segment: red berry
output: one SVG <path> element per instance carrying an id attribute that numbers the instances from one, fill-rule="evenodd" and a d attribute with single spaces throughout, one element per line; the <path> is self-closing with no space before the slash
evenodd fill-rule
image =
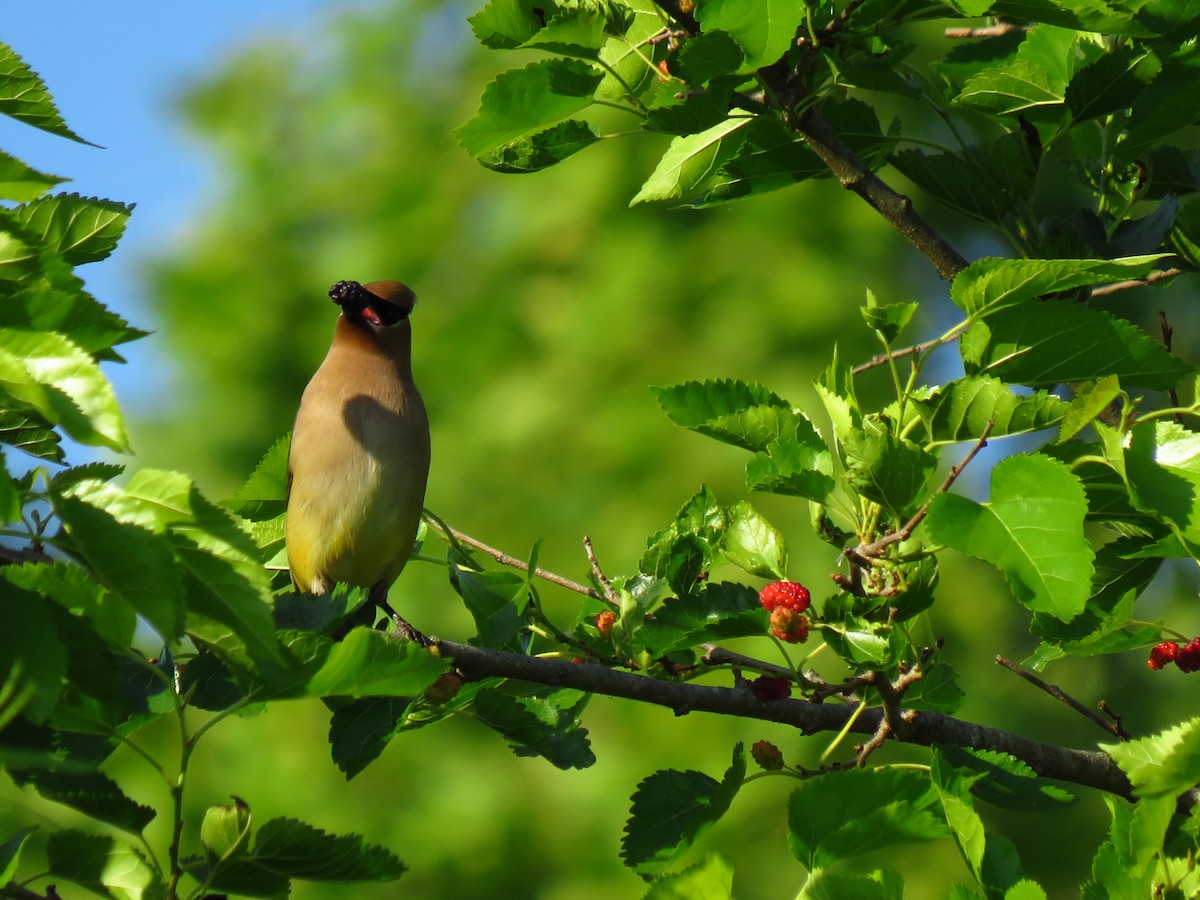
<path id="1" fill-rule="evenodd" d="M 1147 664 L 1150 669 L 1155 670 L 1162 670 L 1167 663 L 1177 659 L 1180 649 L 1177 643 L 1170 641 L 1164 641 L 1152 648 Z"/>
<path id="2" fill-rule="evenodd" d="M 425 698 L 435 705 L 441 705 L 452 699 L 458 692 L 464 682 L 463 677 L 455 672 L 447 672 L 438 677 L 436 681 L 425 690 Z"/>
<path id="3" fill-rule="evenodd" d="M 808 620 L 802 614 L 787 607 L 777 607 L 770 613 L 770 625 L 772 633 L 779 639 L 789 643 L 801 643 L 807 640 L 809 629 Z"/>
<path id="4" fill-rule="evenodd" d="M 804 612 L 810 605 L 810 593 L 801 583 L 786 581 L 778 581 L 764 587 L 759 593 L 760 603 L 769 613 L 780 607 L 788 608 L 796 612 Z"/>
<path id="5" fill-rule="evenodd" d="M 616 620 L 616 614 L 610 610 L 605 610 L 596 615 L 595 625 L 601 637 L 607 639 L 611 637 L 613 626 Z"/>
<path id="6" fill-rule="evenodd" d="M 787 679 L 764 676 L 757 677 L 749 686 L 753 694 L 762 702 L 771 702 L 786 699 L 790 696 L 791 683 Z"/>
<path id="7" fill-rule="evenodd" d="M 777 746 L 768 741 L 761 740 L 754 743 L 751 748 L 751 754 L 756 763 L 764 770 L 775 771 L 782 769 L 784 764 L 783 755 Z"/>
<path id="8" fill-rule="evenodd" d="M 1191 672 L 1200 670 L 1200 637 L 1196 637 L 1178 651 L 1174 660 L 1179 669 L 1184 672 Z"/>

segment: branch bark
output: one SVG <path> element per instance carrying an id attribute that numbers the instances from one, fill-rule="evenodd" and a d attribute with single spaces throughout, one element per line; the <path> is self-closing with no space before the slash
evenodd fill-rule
<path id="1" fill-rule="evenodd" d="M 850 707 L 790 699 L 766 703 L 758 700 L 749 690 L 664 680 L 606 668 L 601 665 L 535 657 L 446 641 L 435 641 L 436 650 L 453 661 L 468 681 L 500 676 L 665 706 L 680 716 L 692 712 L 709 712 L 789 725 L 806 734 L 841 731 L 855 710 Z M 979 750 L 1007 752 L 1028 764 L 1038 775 L 1100 790 L 1131 800 L 1131 784 L 1108 754 L 1053 745 L 999 729 L 980 725 L 935 712 L 904 710 L 903 742 L 928 746 L 939 743 Z M 875 708 L 863 711 L 850 727 L 851 732 L 872 735 L 877 734 L 884 717 L 883 709 Z"/>

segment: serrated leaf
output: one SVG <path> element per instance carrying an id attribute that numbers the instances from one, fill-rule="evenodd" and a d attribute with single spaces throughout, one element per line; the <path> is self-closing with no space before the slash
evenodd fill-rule
<path id="1" fill-rule="evenodd" d="M 1158 74 L 1161 65 L 1153 53 L 1132 47 L 1118 45 L 1075 73 L 1067 87 L 1065 101 L 1075 121 L 1080 122 L 1129 108 L 1146 84 Z"/>
<path id="2" fill-rule="evenodd" d="M 109 200 L 70 193 L 64 193 L 41 198 L 16 207 L 9 212 L 10 218 L 20 224 L 26 233 L 35 237 L 41 246 L 58 254 L 72 266 L 101 260 L 109 256 L 123 233 L 133 206 Z"/>
<path id="3" fill-rule="evenodd" d="M 1200 435 L 1172 422 L 1161 420 L 1141 423 L 1133 427 L 1123 458 L 1130 499 L 1136 509 L 1152 514 L 1172 527 L 1176 533 L 1190 543 L 1200 542 Z"/>
<path id="4" fill-rule="evenodd" d="M 811 872 L 796 900 L 903 900 L 904 892 L 903 878 L 897 873 L 886 869 L 877 870 L 867 875 L 854 875 L 834 869 L 823 869 Z"/>
<path id="5" fill-rule="evenodd" d="M 1087 507 L 1082 485 L 1066 466 L 1046 457 L 1021 455 L 1002 460 L 992 472 L 990 501 L 984 506 L 962 496 L 946 493 L 933 498 L 926 521 L 932 540 L 990 563 L 1003 571 L 1017 600 L 1032 611 L 1050 613 L 1065 622 L 1080 612 L 1086 603 L 1093 569 L 1093 554 L 1082 531 Z"/>
<path id="6" fill-rule="evenodd" d="M 720 782 L 698 771 L 660 770 L 642 781 L 633 795 L 630 817 L 625 826 L 620 856 L 625 864 L 640 874 L 658 873 L 682 854 L 727 811 L 746 776 L 746 756 L 742 744 L 734 748 L 733 761 Z"/>
<path id="7" fill-rule="evenodd" d="M 1130 117 L 1121 140 L 1115 148 L 1119 159 L 1132 160 L 1145 150 L 1200 118 L 1200 75 L 1190 63 L 1175 59 L 1166 61 L 1162 70 L 1134 99 Z"/>
<path id="8" fill-rule="evenodd" d="M 967 374 L 991 374 L 1003 380 L 1037 387 L 1091 380 L 1115 374 L 1122 383 L 1155 389 L 1168 389 L 1194 369 L 1167 351 L 1163 345 L 1132 324 L 1107 313 L 1067 301 L 1032 301 L 1004 309 L 973 325 L 959 342 Z"/>
<path id="9" fill-rule="evenodd" d="M 29 781 L 41 796 L 79 811 L 92 820 L 105 823 L 133 834 L 140 834 L 156 815 L 155 809 L 138 803 L 125 794 L 115 782 L 99 772 L 76 773 L 47 771 L 34 773 Z"/>
<path id="10" fill-rule="evenodd" d="M 729 34 L 738 44 L 746 58 L 738 71 L 748 73 L 774 62 L 781 57 L 792 44 L 804 16 L 805 6 L 802 0 L 697 0 L 695 15 L 705 32 L 721 31 Z"/>
<path id="11" fill-rule="evenodd" d="M 678 136 L 674 138 L 651 174 L 630 202 L 629 206 L 652 201 L 683 200 L 691 199 L 716 171 L 733 157 L 745 138 L 740 132 L 753 121 L 753 117 L 746 115 L 730 117 L 699 133 Z"/>
<path id="12" fill-rule="evenodd" d="M 802 440 L 778 440 L 771 443 L 764 452 L 757 453 L 746 465 L 746 483 L 749 490 L 762 491 L 806 498 L 818 502 L 824 502 L 836 485 L 832 476 L 832 455 L 810 424 L 805 420 L 809 430 Z"/>
<path id="13" fill-rule="evenodd" d="M 580 718 L 589 698 L 584 692 L 572 689 L 541 688 L 529 695 L 515 695 L 500 689 L 486 689 L 475 695 L 474 710 L 477 719 L 505 737 L 517 756 L 541 756 L 560 769 L 585 768 L 595 764 L 595 756 L 591 749 L 587 730 L 580 725 Z"/>
<path id="14" fill-rule="evenodd" d="M 421 693 L 449 668 L 447 662 L 417 644 L 399 640 L 365 627 L 351 629 L 342 640 L 332 644 L 319 668 L 304 682 L 279 691 L 278 695 L 292 698 L 339 696 L 359 698 L 373 696 L 409 696 Z"/>
<path id="15" fill-rule="evenodd" d="M 875 420 L 867 419 L 862 431 L 854 430 L 843 438 L 842 449 L 845 462 L 847 483 L 861 495 L 899 516 L 922 494 L 926 483 L 937 465 L 937 456 L 909 441 L 891 434 Z"/>
<path id="16" fill-rule="evenodd" d="M 331 718 L 329 737 L 333 761 L 349 780 L 359 773 L 378 757 L 400 729 L 416 699 L 411 697 L 379 697 L 357 700 L 337 708 Z"/>
<path id="17" fill-rule="evenodd" d="M 1052 106 L 1062 103 L 1063 95 L 1043 68 L 1027 60 L 1017 59 L 1005 66 L 984 70 L 968 79 L 962 90 L 954 99 L 954 103 L 997 115 L 1008 115 L 1041 106 Z"/>
<path id="18" fill-rule="evenodd" d="M 274 518 L 284 513 L 287 484 L 288 458 L 291 435 L 287 434 L 280 438 L 268 449 L 244 484 L 222 504 L 241 517 L 253 521 L 261 521 Z"/>
<path id="19" fill-rule="evenodd" d="M 712 79 L 735 73 L 742 64 L 745 55 L 736 40 L 725 31 L 706 31 L 683 42 L 671 66 L 672 74 L 677 74 L 694 87 L 706 86 Z"/>
<path id="20" fill-rule="evenodd" d="M 452 562 L 448 570 L 451 584 L 463 599 L 475 622 L 480 641 L 489 646 L 504 646 L 514 639 L 521 625 L 522 617 L 530 599 L 528 581 L 515 573 L 508 571 L 480 571 L 472 566 Z"/>
<path id="21" fill-rule="evenodd" d="M 815 433 L 806 417 L 787 402 L 760 384 L 724 379 L 701 382 L 691 381 L 669 387 L 651 389 L 669 419 L 677 425 L 754 452 L 764 450 L 773 442 L 781 438 L 797 439 L 802 429 L 804 434 Z"/>
<path id="22" fill-rule="evenodd" d="M 651 616 L 647 617 L 636 634 L 636 640 L 656 655 L 710 641 L 767 634 L 768 615 L 759 602 L 757 592 L 748 586 L 733 583 L 717 582 L 704 585 L 703 589 L 687 597 L 669 599 Z"/>
<path id="23" fill-rule="evenodd" d="M 65 337 L 52 333 L 0 328 L 0 390 L 33 407 L 48 420 L 63 427 L 71 437 L 87 445 L 102 445 L 121 452 L 128 450 L 124 420 L 111 386 L 91 356 Z"/>
<path id="24" fill-rule="evenodd" d="M 881 306 L 876 304 L 874 295 L 868 292 L 869 300 L 868 304 L 860 309 L 867 326 L 873 330 L 878 332 L 886 343 L 891 344 L 903 330 L 919 307 L 917 302 L 894 303 Z"/>
<path id="25" fill-rule="evenodd" d="M 177 640 L 182 633 L 184 611 L 182 578 L 166 540 L 144 528 L 120 521 L 108 512 L 75 497 L 54 496 L 54 507 L 76 549 L 91 567 L 101 582 L 141 615 L 168 641 Z"/>
<path id="26" fill-rule="evenodd" d="M 789 844 L 794 855 L 809 869 L 822 869 L 843 859 L 899 845 L 945 838 L 950 833 L 941 819 L 937 795 L 928 776 L 907 770 L 877 768 L 837 771 L 806 781 L 791 794 L 788 805 Z"/>
<path id="27" fill-rule="evenodd" d="M 951 287 L 950 299 L 974 319 L 1034 299 L 1091 285 L 1101 285 L 1144 277 L 1154 270 L 1156 263 L 1163 258 L 1162 254 L 1109 260 L 1042 260 L 987 258 L 978 260 L 956 275 Z"/>
<path id="28" fill-rule="evenodd" d="M 1150 895 L 1168 826 L 1175 808 L 1175 798 L 1164 795 L 1140 800 L 1134 805 L 1117 798 L 1105 795 L 1104 800 L 1112 816 L 1109 839 L 1099 847 L 1092 863 L 1092 880 L 1085 885 L 1082 894 L 1085 899 L 1117 897 L 1141 897 Z"/>
<path id="29" fill-rule="evenodd" d="M 523 68 L 503 72 L 484 89 L 479 111 L 475 117 L 454 131 L 454 135 L 464 149 L 476 158 L 490 159 L 507 147 L 536 135 L 585 108 L 593 103 L 593 94 L 603 78 L 601 70 L 585 62 L 566 59 L 548 59 L 530 63 Z"/>
<path id="30" fill-rule="evenodd" d="M 24 202 L 35 199 L 47 190 L 64 181 L 64 178 L 40 172 L 0 149 L 0 199 L 18 202 Z"/>
<path id="31" fill-rule="evenodd" d="M 709 854 L 704 860 L 680 872 L 661 875 L 655 878 L 642 900 L 732 900 L 733 869 L 718 854 Z"/>
<path id="32" fill-rule="evenodd" d="M 1042 779 L 1026 763 L 1006 753 L 988 750 L 974 750 L 948 745 L 938 745 L 937 749 L 940 756 L 961 772 L 971 776 L 971 792 L 974 797 L 998 807 L 1017 811 L 1042 812 L 1057 810 L 1074 803 L 1075 799 L 1070 793 Z"/>
<path id="33" fill-rule="evenodd" d="M 30 410 L 26 411 L 0 407 L 0 442 L 14 447 L 36 457 L 62 463 L 66 458 L 61 446 L 61 438 L 44 418 Z"/>
<path id="34" fill-rule="evenodd" d="M 116 896 L 130 900 L 161 900 L 166 894 L 165 888 L 154 871 L 134 848 L 110 836 L 88 834 L 75 830 L 63 830 L 50 833 L 46 849 L 48 867 L 51 877 L 70 881 L 103 896 Z"/>
<path id="35" fill-rule="evenodd" d="M 1135 796 L 1142 798 L 1169 796 L 1173 798 L 1200 781 L 1200 718 L 1193 718 L 1158 734 L 1120 743 L 1100 745 L 1116 762 L 1129 778 Z"/>
<path id="36" fill-rule="evenodd" d="M 721 539 L 720 550 L 726 558 L 750 574 L 766 578 L 782 579 L 786 576 L 787 548 L 783 534 L 745 500 L 728 509 L 727 524 Z"/>
<path id="37" fill-rule="evenodd" d="M 9 45 L 0 41 L 0 113 L 53 134 L 83 143 L 89 143 L 69 129 L 54 104 L 53 100 L 41 78 L 23 61 Z"/>
<path id="38" fill-rule="evenodd" d="M 926 397 L 912 400 L 929 432 L 930 441 L 934 443 L 951 443 L 976 440 L 981 436 L 989 421 L 994 424 L 989 435 L 993 438 L 1036 431 L 1052 427 L 1062 420 L 1068 408 L 1067 402 L 1042 390 L 1029 395 L 1017 395 L 1000 380 L 990 376 L 969 376 L 947 382 Z"/>
<path id="39" fill-rule="evenodd" d="M 598 141 L 599 137 L 590 125 L 583 121 L 572 119 L 557 124 L 539 132 L 511 141 L 496 149 L 477 155 L 477 160 L 486 167 L 499 172 L 519 174 L 535 172 L 554 165 Z"/>

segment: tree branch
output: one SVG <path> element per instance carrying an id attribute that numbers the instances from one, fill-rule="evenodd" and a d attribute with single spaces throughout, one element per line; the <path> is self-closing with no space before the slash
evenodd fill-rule
<path id="1" fill-rule="evenodd" d="M 1058 687 L 1047 682 L 1023 667 L 1012 662 L 1000 654 L 996 656 L 996 663 L 1010 670 L 1050 696 L 1062 702 L 1120 740 L 1130 740 L 1131 736 L 1117 721 L 1107 721 Z"/>
<path id="2" fill-rule="evenodd" d="M 849 706 L 820 704 L 798 699 L 761 702 L 749 690 L 664 680 L 610 669 L 600 665 L 526 656 L 515 653 L 437 640 L 436 651 L 452 660 L 468 680 L 503 677 L 553 686 L 570 687 L 593 693 L 660 705 L 682 715 L 692 712 L 709 712 L 789 725 L 806 734 L 841 731 L 854 712 Z M 903 742 L 927 746 L 942 743 L 978 750 L 991 750 L 1008 753 L 1027 763 L 1038 775 L 1100 790 L 1131 799 L 1131 784 L 1112 758 L 1102 752 L 1066 748 L 933 712 L 906 710 L 902 714 L 906 725 Z M 871 735 L 877 734 L 885 713 L 874 707 L 863 711 L 850 726 L 850 732 Z"/>
<path id="3" fill-rule="evenodd" d="M 862 162 L 815 110 L 810 110 L 794 125 L 809 146 L 846 188 L 855 192 L 900 232 L 910 243 L 930 261 L 943 279 L 948 281 L 968 266 L 968 261 L 916 212 L 910 199 L 891 188 Z"/>

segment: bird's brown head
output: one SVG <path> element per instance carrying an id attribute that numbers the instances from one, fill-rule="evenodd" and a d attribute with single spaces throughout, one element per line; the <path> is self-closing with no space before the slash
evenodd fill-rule
<path id="1" fill-rule="evenodd" d="M 364 285 L 354 281 L 341 281 L 332 286 L 329 292 L 332 301 L 340 307 L 346 317 L 363 321 L 380 328 L 391 327 L 406 319 L 414 307 L 416 299 L 414 292 L 400 281 L 382 280 Z"/>

